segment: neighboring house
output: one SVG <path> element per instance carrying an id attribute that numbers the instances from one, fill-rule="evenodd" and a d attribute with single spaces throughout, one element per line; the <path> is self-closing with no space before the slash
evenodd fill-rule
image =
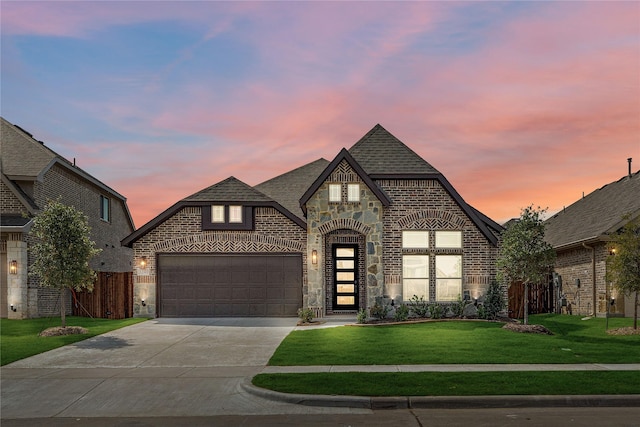
<path id="1" fill-rule="evenodd" d="M 28 249 L 32 238 L 29 233 L 33 220 L 49 200 L 60 199 L 62 203 L 73 206 L 83 212 L 89 219 L 91 238 L 102 252 L 91 260 L 90 267 L 99 272 L 131 272 L 132 250 L 120 245 L 120 240 L 130 234 L 135 229 L 124 197 L 86 172 L 45 146 L 43 142 L 36 140 L 27 132 L 0 117 L 1 125 L 0 154 L 1 177 L 0 188 L 0 250 L 1 260 L 0 317 L 25 318 L 55 315 L 60 313 L 59 291 L 39 286 L 37 278 L 28 275 L 29 267 L 33 261 Z"/>
<path id="2" fill-rule="evenodd" d="M 442 174 L 382 127 L 378 124 L 349 150 L 343 149 L 331 162 L 320 159 L 253 187 L 231 177 L 181 200 L 123 240 L 123 244 L 134 249 L 134 313 L 141 316 L 272 316 L 295 315 L 299 307 L 313 308 L 318 316 L 369 309 L 377 302 L 398 303 L 417 295 L 433 302 L 450 303 L 460 297 L 482 298 L 495 273 L 498 237 L 502 227 L 467 204 Z"/>
<path id="3" fill-rule="evenodd" d="M 556 249 L 557 257 L 554 269 L 562 278 L 562 290 L 556 294 L 556 298 L 564 295 L 574 314 L 603 316 L 607 314 L 633 316 L 633 298 L 626 298 L 616 290 L 612 283 L 606 283 L 606 259 L 610 254 L 609 240 L 611 234 L 616 233 L 630 220 L 640 215 L 640 171 L 632 174 L 630 164 L 628 175 L 591 193 L 554 215 L 545 222 L 546 228 L 545 239 Z M 628 215 L 628 219 L 622 219 Z"/>

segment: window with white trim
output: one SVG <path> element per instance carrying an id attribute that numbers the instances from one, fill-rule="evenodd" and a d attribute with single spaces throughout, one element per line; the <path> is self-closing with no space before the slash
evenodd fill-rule
<path id="1" fill-rule="evenodd" d="M 402 259 L 403 265 L 403 296 L 406 301 L 410 300 L 414 295 L 427 301 L 429 300 L 429 255 L 404 255 Z"/>
<path id="2" fill-rule="evenodd" d="M 342 185 L 340 184 L 329 184 L 329 201 L 332 202 L 341 202 L 342 197 Z"/>
<path id="3" fill-rule="evenodd" d="M 110 199 L 106 197 L 101 195 L 100 198 L 100 218 L 104 221 L 109 222 L 110 220 Z"/>
<path id="4" fill-rule="evenodd" d="M 348 184 L 347 187 L 347 198 L 348 202 L 359 202 L 360 200 L 360 184 L 356 183 L 352 184 Z"/>
<path id="5" fill-rule="evenodd" d="M 429 247 L 429 231 L 419 231 L 407 230 L 402 232 L 402 245 L 403 249 L 425 249 Z"/>
<path id="6" fill-rule="evenodd" d="M 242 206 L 232 205 L 230 206 L 229 207 L 229 223 L 241 223 L 243 222 L 242 211 Z"/>
<path id="7" fill-rule="evenodd" d="M 462 255 L 437 255 L 435 259 L 436 269 L 436 301 L 456 301 L 462 294 Z"/>
<path id="8" fill-rule="evenodd" d="M 224 223 L 225 221 L 225 206 L 223 205 L 215 205 L 211 206 L 211 222 L 214 223 Z"/>

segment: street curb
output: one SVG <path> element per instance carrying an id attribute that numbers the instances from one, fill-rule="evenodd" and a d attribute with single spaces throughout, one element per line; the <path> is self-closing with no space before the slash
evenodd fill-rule
<path id="1" fill-rule="evenodd" d="M 385 409 L 437 409 L 490 408 L 520 408 L 543 407 L 640 407 L 640 394 L 636 395 L 514 395 L 482 396 L 416 396 L 394 397 L 376 397 L 332 395 L 295 394 L 278 392 L 258 387 L 251 383 L 251 378 L 246 378 L 241 385 L 246 392 L 270 400 L 309 406 L 362 408 L 378 410 Z"/>

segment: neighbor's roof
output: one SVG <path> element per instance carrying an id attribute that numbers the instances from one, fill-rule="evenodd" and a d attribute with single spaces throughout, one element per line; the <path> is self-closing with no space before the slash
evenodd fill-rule
<path id="1" fill-rule="evenodd" d="M 608 234 L 618 231 L 629 220 L 623 220 L 624 215 L 630 215 L 630 219 L 637 217 L 640 213 L 640 170 L 630 176 L 626 176 L 598 189 L 564 209 L 550 218 L 545 222 L 546 228 L 545 239 L 555 248 L 567 247 L 592 241 L 605 240 Z"/>
<path id="2" fill-rule="evenodd" d="M 348 150 L 353 157 L 369 176 L 375 179 L 381 175 L 414 175 L 437 174 L 441 173 L 432 166 L 407 146 L 390 133 L 378 123 L 365 135 Z"/>
<path id="3" fill-rule="evenodd" d="M 319 159 L 257 185 L 253 187 L 272 198 L 292 213 L 304 220 L 306 220 L 301 208 L 299 201 L 301 197 L 328 165 L 329 161 L 323 158 Z"/>

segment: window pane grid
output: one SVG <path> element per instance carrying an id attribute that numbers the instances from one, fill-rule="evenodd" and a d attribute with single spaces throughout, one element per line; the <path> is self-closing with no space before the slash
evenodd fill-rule
<path id="1" fill-rule="evenodd" d="M 342 188 L 341 184 L 330 184 L 329 187 L 329 201 L 332 202 L 340 202 L 341 200 L 341 194 Z"/>
<path id="2" fill-rule="evenodd" d="M 347 188 L 348 190 L 347 198 L 349 202 L 359 202 L 360 200 L 360 185 L 358 184 L 348 184 Z"/>
<path id="3" fill-rule="evenodd" d="M 224 206 L 217 205 L 211 207 L 211 221 L 214 223 L 224 223 L 225 221 L 224 210 Z"/>
<path id="4" fill-rule="evenodd" d="M 242 206 L 229 206 L 229 222 L 232 223 L 242 223 L 243 219 L 242 218 Z"/>
<path id="5" fill-rule="evenodd" d="M 441 301 L 456 301 L 462 294 L 462 255 L 441 255 L 436 257 L 436 300 Z"/>
<path id="6" fill-rule="evenodd" d="M 462 248 L 462 231 L 436 231 L 435 236 L 436 243 L 436 247 L 441 248 Z"/>
<path id="7" fill-rule="evenodd" d="M 429 235 L 428 231 L 402 231 L 402 242 L 403 248 L 408 249 L 425 249 L 429 247 L 428 240 L 429 242 Z"/>
<path id="8" fill-rule="evenodd" d="M 405 255 L 403 258 L 403 296 L 406 301 L 410 300 L 414 295 L 429 301 L 429 256 L 425 255 Z"/>

